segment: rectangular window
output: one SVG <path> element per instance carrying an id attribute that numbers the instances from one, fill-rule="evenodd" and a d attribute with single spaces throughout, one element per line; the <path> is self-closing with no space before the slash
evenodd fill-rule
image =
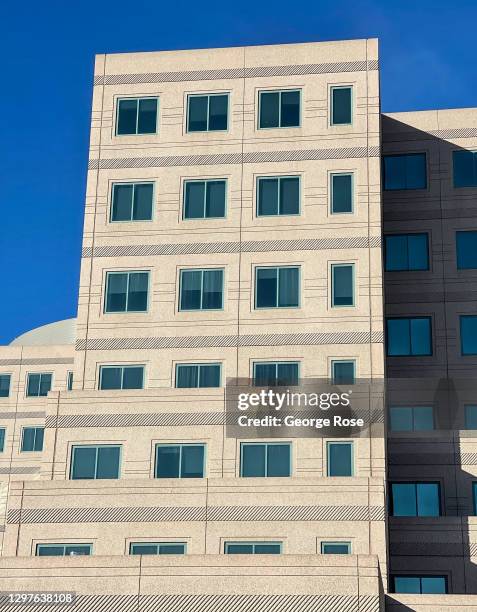
<path id="1" fill-rule="evenodd" d="M 184 196 L 183 219 L 225 218 L 226 205 L 226 180 L 212 180 L 187 180 L 184 184 Z"/>
<path id="2" fill-rule="evenodd" d="M 428 243 L 428 235 L 424 233 L 422 234 L 411 234 L 389 235 L 385 236 L 385 271 L 410 271 L 429 270 Z"/>
<path id="3" fill-rule="evenodd" d="M 425 482 L 402 482 L 391 484 L 391 515 L 398 517 L 431 517 L 440 516 L 440 487 L 439 483 Z"/>
<path id="4" fill-rule="evenodd" d="M 259 92 L 259 129 L 270 128 L 300 127 L 300 99 L 301 95 L 300 90 L 275 90 L 273 91 L 265 91 Z"/>
<path id="5" fill-rule="evenodd" d="M 10 397 L 9 396 L 10 390 L 11 376 L 10 374 L 0 374 L 0 398 Z"/>
<path id="6" fill-rule="evenodd" d="M 266 387 L 271 386 L 295 386 L 299 384 L 299 362 L 254 362 L 253 367 L 253 385 L 260 386 Z"/>
<path id="7" fill-rule="evenodd" d="M 389 408 L 390 416 L 390 427 L 391 431 L 399 432 L 416 431 L 429 431 L 434 430 L 434 418 L 432 406 L 393 406 Z"/>
<path id="8" fill-rule="evenodd" d="M 471 187 L 477 187 L 477 151 L 458 150 L 460 151 L 453 151 L 453 167 L 454 187 L 456 188 Z"/>
<path id="9" fill-rule="evenodd" d="M 350 125 L 352 122 L 352 86 L 336 86 L 331 88 L 331 126 L 340 125 Z"/>
<path id="10" fill-rule="evenodd" d="M 153 183 L 119 183 L 113 184 L 112 191 L 112 200 L 110 222 L 136 221 L 147 221 L 152 220 L 153 206 Z"/>
<path id="11" fill-rule="evenodd" d="M 243 477 L 287 477 L 291 476 L 291 443 L 241 443 L 241 451 L 240 474 Z"/>
<path id="12" fill-rule="evenodd" d="M 73 389 L 73 372 L 71 371 L 70 370 L 67 374 L 67 390 L 70 391 Z"/>
<path id="13" fill-rule="evenodd" d="M 176 542 L 141 542 L 137 543 L 130 543 L 129 552 L 130 555 L 182 555 L 186 554 L 186 543 Z"/>
<path id="14" fill-rule="evenodd" d="M 74 480 L 97 479 L 119 479 L 120 469 L 121 445 L 81 445 L 79 446 L 73 446 L 71 464 L 70 479 Z"/>
<path id="15" fill-rule="evenodd" d="M 75 556 L 79 555 L 88 556 L 92 554 L 92 544 L 37 544 L 36 549 L 36 556 Z"/>
<path id="16" fill-rule="evenodd" d="M 287 308 L 299 306 L 300 281 L 300 267 L 272 267 L 256 268 L 255 299 L 255 306 L 257 309 L 262 308 Z"/>
<path id="17" fill-rule="evenodd" d="M 203 478 L 205 469 L 205 444 L 156 444 L 156 453 L 155 478 Z"/>
<path id="18" fill-rule="evenodd" d="M 224 549 L 225 554 L 281 554 L 282 550 L 282 542 L 225 542 Z"/>
<path id="19" fill-rule="evenodd" d="M 221 364 L 215 363 L 210 364 L 176 364 L 176 388 L 202 388 L 221 387 Z"/>
<path id="20" fill-rule="evenodd" d="M 156 134 L 157 130 L 158 98 L 126 98 L 118 100 L 117 107 L 116 135 L 122 135 Z"/>
<path id="21" fill-rule="evenodd" d="M 284 176 L 282 177 L 261 177 L 257 179 L 257 216 L 275 216 L 300 215 L 300 177 L 296 176 Z"/>
<path id="22" fill-rule="evenodd" d="M 461 351 L 461 355 L 477 355 L 477 315 L 462 315 L 460 318 Z"/>
<path id="23" fill-rule="evenodd" d="M 353 213 L 353 173 L 334 173 L 330 175 L 331 212 L 333 214 Z"/>
<path id="24" fill-rule="evenodd" d="M 0 427 L 0 452 L 4 452 L 5 448 L 5 441 L 6 433 L 6 429 L 2 427 Z"/>
<path id="25" fill-rule="evenodd" d="M 353 306 L 355 301 L 354 296 L 354 264 L 331 264 L 331 273 L 332 307 Z"/>
<path id="26" fill-rule="evenodd" d="M 51 389 L 52 383 L 52 373 L 29 373 L 27 377 L 27 390 L 26 397 L 42 397 L 46 396 Z"/>
<path id="27" fill-rule="evenodd" d="M 331 362 L 332 376 L 332 384 L 341 385 L 347 385 L 355 383 L 355 361 L 349 360 L 334 360 Z"/>
<path id="28" fill-rule="evenodd" d="M 132 312 L 145 312 L 148 308 L 148 298 L 149 272 L 145 271 L 135 271 L 133 272 L 107 272 L 106 277 L 106 284 L 105 313 Z"/>
<path id="29" fill-rule="evenodd" d="M 144 389 L 144 365 L 129 365 L 127 366 L 100 366 L 100 377 L 99 390 L 115 390 L 138 389 Z"/>
<path id="30" fill-rule="evenodd" d="M 445 576 L 425 576 L 421 577 L 417 576 L 396 576 L 391 576 L 392 586 L 392 592 L 405 594 L 447 594 L 447 580 Z"/>
<path id="31" fill-rule="evenodd" d="M 351 542 L 321 542 L 321 554 L 351 554 Z"/>
<path id="32" fill-rule="evenodd" d="M 203 95 L 188 95 L 187 130 L 189 132 L 222 131 L 228 130 L 228 114 L 229 94 L 207 94 Z"/>
<path id="33" fill-rule="evenodd" d="M 383 160 L 384 182 L 384 190 L 407 190 L 426 189 L 427 185 L 427 178 L 426 157 L 426 153 L 417 153 L 415 154 L 386 155 Z"/>
<path id="34" fill-rule="evenodd" d="M 343 442 L 327 442 L 327 476 L 332 477 L 349 477 L 353 476 L 353 465 L 354 461 L 353 456 L 353 442 Z"/>
<path id="35" fill-rule="evenodd" d="M 192 269 L 192 270 L 180 270 L 180 291 L 179 310 L 183 311 L 192 310 L 218 310 L 223 309 L 224 277 L 224 269 Z"/>
<path id="36" fill-rule="evenodd" d="M 465 405 L 465 429 L 477 430 L 477 405 Z"/>
<path id="37" fill-rule="evenodd" d="M 427 356 L 432 355 L 431 317 L 417 317 L 415 318 L 390 318 L 386 320 L 387 332 L 387 356 Z"/>
<path id="38" fill-rule="evenodd" d="M 43 450 L 44 436 L 44 427 L 24 427 L 22 430 L 21 448 L 21 452 L 39 452 Z"/>
<path id="39" fill-rule="evenodd" d="M 456 231 L 456 245 L 457 269 L 477 269 L 477 231 Z"/>

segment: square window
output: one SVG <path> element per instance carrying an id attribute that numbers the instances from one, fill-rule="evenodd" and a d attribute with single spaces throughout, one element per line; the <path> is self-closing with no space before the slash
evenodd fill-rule
<path id="1" fill-rule="evenodd" d="M 184 182 L 184 196 L 183 219 L 224 218 L 226 205 L 226 180 L 189 180 Z"/>
<path id="2" fill-rule="evenodd" d="M 456 247 L 457 269 L 477 269 L 477 231 L 456 231 Z"/>
<path id="3" fill-rule="evenodd" d="M 97 479 L 118 479 L 120 470 L 121 446 L 109 445 L 80 445 L 72 447 L 72 457 L 71 464 L 70 479 L 74 480 Z"/>
<path id="4" fill-rule="evenodd" d="M 298 176 L 292 177 L 282 176 L 284 177 L 262 177 L 258 178 L 257 183 L 258 187 L 257 191 L 258 195 L 257 200 L 257 216 L 275 216 L 300 215 L 300 179 Z"/>
<path id="5" fill-rule="evenodd" d="M 387 356 L 427 356 L 432 355 L 431 317 L 419 317 L 417 318 L 390 318 L 386 320 L 387 336 Z"/>
<path id="6" fill-rule="evenodd" d="M 257 266 L 256 271 L 255 304 L 255 308 L 287 308 L 299 306 L 300 274 L 300 267 L 276 267 L 258 268 Z"/>
<path id="7" fill-rule="evenodd" d="M 331 365 L 332 371 L 332 384 L 339 385 L 349 385 L 355 383 L 355 361 L 347 360 L 333 360 Z"/>
<path id="8" fill-rule="evenodd" d="M 27 377 L 27 390 L 26 397 L 46 397 L 48 393 L 51 389 L 52 383 L 52 373 L 29 373 Z"/>
<path id="9" fill-rule="evenodd" d="M 241 443 L 241 454 L 240 475 L 243 477 L 287 477 L 291 476 L 291 445 L 288 443 Z"/>
<path id="10" fill-rule="evenodd" d="M 4 398 L 9 397 L 11 380 L 11 375 L 9 374 L 0 374 L 0 398 Z"/>
<path id="11" fill-rule="evenodd" d="M 116 135 L 122 135 L 156 134 L 157 129 L 158 98 L 126 98 L 118 100 L 117 107 Z"/>
<path id="12" fill-rule="evenodd" d="M 22 429 L 21 452 L 39 452 L 43 450 L 44 436 L 44 427 L 26 427 Z"/>
<path id="13" fill-rule="evenodd" d="M 471 355 L 477 355 L 477 316 L 473 315 L 462 315 L 460 318 L 461 351 L 462 356 Z"/>
<path id="14" fill-rule="evenodd" d="M 223 310 L 224 274 L 223 269 L 192 269 L 192 270 L 180 270 L 180 289 L 179 310 L 183 311 L 190 310 Z"/>
<path id="15" fill-rule="evenodd" d="M 353 212 L 353 173 L 332 173 L 330 177 L 331 209 L 332 214 L 348 214 Z"/>
<path id="16" fill-rule="evenodd" d="M 277 90 L 272 91 L 265 91 L 259 92 L 259 129 L 273 128 L 300 127 L 300 90 L 287 90 L 283 91 Z"/>
<path id="17" fill-rule="evenodd" d="M 389 235 L 385 236 L 385 271 L 408 271 L 429 270 L 428 243 L 428 234 L 401 234 L 399 235 Z"/>
<path id="18" fill-rule="evenodd" d="M 332 477 L 349 477 L 353 476 L 353 442 L 327 442 L 327 476 Z"/>
<path id="19" fill-rule="evenodd" d="M 221 364 L 176 364 L 176 388 L 204 388 L 221 387 Z"/>
<path id="20" fill-rule="evenodd" d="M 190 444 L 156 444 L 156 453 L 155 478 L 204 478 L 205 444 Z"/>
<path id="21" fill-rule="evenodd" d="M 228 114 L 229 94 L 206 94 L 202 95 L 188 95 L 187 132 L 222 131 L 228 130 Z"/>
<path id="22" fill-rule="evenodd" d="M 427 178 L 426 157 L 426 153 L 417 153 L 415 154 L 387 155 L 383 157 L 384 185 L 384 190 L 409 190 L 426 189 L 427 185 Z"/>
<path id="23" fill-rule="evenodd" d="M 331 267 L 332 279 L 331 283 L 332 295 L 332 307 L 354 306 L 354 264 L 332 264 Z"/>
<path id="24" fill-rule="evenodd" d="M 331 126 L 342 125 L 350 125 L 352 122 L 352 86 L 336 86 L 331 88 Z"/>
<path id="25" fill-rule="evenodd" d="M 147 312 L 148 306 L 149 272 L 145 271 L 135 272 L 106 272 L 106 282 L 105 313 L 134 312 Z"/>
<path id="26" fill-rule="evenodd" d="M 453 166 L 454 188 L 477 187 L 477 151 L 460 150 L 458 151 L 453 151 Z"/>
<path id="27" fill-rule="evenodd" d="M 110 218 L 111 222 L 136 221 L 147 221 L 152 220 L 154 183 L 117 183 L 112 185 L 112 197 L 111 214 Z"/>

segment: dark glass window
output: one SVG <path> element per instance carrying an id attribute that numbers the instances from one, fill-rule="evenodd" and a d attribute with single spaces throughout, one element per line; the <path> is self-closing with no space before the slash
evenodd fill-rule
<path id="1" fill-rule="evenodd" d="M 176 388 L 198 388 L 221 387 L 221 364 L 213 363 L 215 364 L 176 364 Z"/>
<path id="2" fill-rule="evenodd" d="M 457 268 L 460 269 L 477 269 L 477 231 L 457 231 L 456 234 Z"/>
<path id="3" fill-rule="evenodd" d="M 421 577 L 417 576 L 396 576 L 391 576 L 392 584 L 392 592 L 406 594 L 443 594 L 447 593 L 447 580 L 445 576 L 425 576 Z"/>
<path id="4" fill-rule="evenodd" d="M 210 94 L 206 95 L 192 95 L 188 96 L 187 132 L 213 131 L 223 131 L 228 129 L 228 102 L 229 98 L 228 94 Z"/>
<path id="5" fill-rule="evenodd" d="M 465 429 L 473 429 L 477 430 L 477 405 L 465 405 Z"/>
<path id="6" fill-rule="evenodd" d="M 71 466 L 70 479 L 119 479 L 120 466 L 121 446 L 107 445 L 89 446 L 91 445 L 82 445 L 80 446 L 73 446 Z"/>
<path id="7" fill-rule="evenodd" d="M 299 267 L 268 267 L 266 268 L 256 268 L 255 308 L 274 308 L 299 307 Z"/>
<path id="8" fill-rule="evenodd" d="M 111 222 L 124 221 L 144 221 L 152 219 L 153 203 L 153 183 L 119 183 L 113 184 L 112 193 Z"/>
<path id="9" fill-rule="evenodd" d="M 87 556 L 92 554 L 92 544 L 37 544 L 36 549 L 36 556 L 74 556 L 78 555 L 83 556 Z"/>
<path id="10" fill-rule="evenodd" d="M 348 86 L 341 87 L 331 87 L 331 125 L 348 125 L 352 123 L 352 87 Z"/>
<path id="11" fill-rule="evenodd" d="M 331 477 L 349 477 L 353 476 L 353 442 L 327 442 L 327 455 L 328 459 L 327 464 L 327 475 Z"/>
<path id="12" fill-rule="evenodd" d="M 259 93 L 259 128 L 300 127 L 300 90 L 292 91 L 286 90 L 284 91 L 264 91 Z"/>
<path id="13" fill-rule="evenodd" d="M 116 135 L 155 134 L 157 129 L 157 122 L 158 98 L 127 98 L 118 100 L 117 113 L 117 120 Z"/>
<path id="14" fill-rule="evenodd" d="M 138 272 L 108 272 L 106 276 L 106 286 L 105 313 L 128 312 L 143 312 L 147 311 L 148 305 L 148 296 L 149 272 Z"/>
<path id="15" fill-rule="evenodd" d="M 204 270 L 196 269 L 191 270 L 181 270 L 180 277 L 180 310 L 215 310 L 223 308 L 223 281 L 224 273 L 222 269 L 208 269 Z"/>
<path id="16" fill-rule="evenodd" d="M 332 307 L 343 306 L 354 306 L 354 264 L 332 264 L 331 268 L 332 272 Z"/>
<path id="17" fill-rule="evenodd" d="M 225 554 L 281 554 L 282 545 L 278 542 L 226 542 L 224 549 Z"/>
<path id="18" fill-rule="evenodd" d="M 426 482 L 401 482 L 391 484 L 391 515 L 405 517 L 430 516 L 440 516 L 440 487 L 438 483 Z"/>
<path id="19" fill-rule="evenodd" d="M 477 355 L 477 315 L 461 315 L 460 318 L 461 351 L 462 355 Z"/>
<path id="20" fill-rule="evenodd" d="M 132 555 L 178 555 L 176 554 L 182 555 L 186 553 L 186 543 L 169 542 L 157 543 L 138 542 L 140 543 L 130 543 L 129 553 Z"/>
<path id="21" fill-rule="evenodd" d="M 0 452 L 4 452 L 5 447 L 5 443 L 6 429 L 2 427 L 1 429 L 0 427 Z"/>
<path id="22" fill-rule="evenodd" d="M 144 385 L 144 366 L 100 366 L 100 390 L 109 390 L 142 389 Z"/>
<path id="23" fill-rule="evenodd" d="M 299 379 L 299 362 L 254 362 L 254 385 L 259 386 L 294 386 L 298 385 Z"/>
<path id="24" fill-rule="evenodd" d="M 70 391 L 73 389 L 73 372 L 71 371 L 67 373 L 67 390 Z"/>
<path id="25" fill-rule="evenodd" d="M 264 177 L 258 179 L 258 187 L 257 216 L 299 215 L 300 211 L 300 181 L 299 177 Z"/>
<path id="26" fill-rule="evenodd" d="M 390 318 L 386 320 L 387 330 L 387 355 L 392 356 L 427 356 L 432 354 L 431 317 L 419 317 L 417 318 Z"/>
<path id="27" fill-rule="evenodd" d="M 21 452 L 39 452 L 43 450 L 44 436 L 44 427 L 26 427 L 22 429 Z"/>
<path id="28" fill-rule="evenodd" d="M 336 174 L 331 174 L 331 214 L 349 213 L 353 212 L 353 173 L 338 173 Z"/>
<path id="29" fill-rule="evenodd" d="M 240 475 L 243 477 L 287 477 L 291 475 L 291 445 L 288 443 L 241 443 L 241 456 Z"/>
<path id="30" fill-rule="evenodd" d="M 386 271 L 406 271 L 429 270 L 428 245 L 428 234 L 401 234 L 399 235 L 389 235 L 385 236 L 385 267 Z"/>
<path id="31" fill-rule="evenodd" d="M 425 189 L 427 185 L 426 153 L 417 153 L 415 154 L 387 155 L 383 158 L 384 167 L 384 190 L 406 190 Z"/>
<path id="32" fill-rule="evenodd" d="M 27 397 L 41 397 L 46 396 L 51 389 L 52 383 L 52 373 L 29 373 L 27 379 Z"/>
<path id="33" fill-rule="evenodd" d="M 412 431 L 429 431 L 434 429 L 434 418 L 432 406 L 393 406 L 389 408 L 390 414 L 390 427 L 391 431 L 401 432 Z"/>
<path id="34" fill-rule="evenodd" d="M 0 374 L 0 398 L 9 397 L 11 379 L 11 375 L 9 374 Z"/>
<path id="35" fill-rule="evenodd" d="M 321 554 L 351 554 L 351 544 L 348 542 L 321 542 Z"/>
<path id="36" fill-rule="evenodd" d="M 156 453 L 155 478 L 204 478 L 205 444 L 192 444 L 156 444 Z"/>
<path id="37" fill-rule="evenodd" d="M 473 482 L 472 485 L 473 506 L 473 509 L 474 515 L 477 515 L 477 482 Z"/>
<path id="38" fill-rule="evenodd" d="M 454 187 L 458 188 L 467 187 L 477 187 L 477 151 L 458 150 L 453 152 L 453 165 Z"/>
<path id="39" fill-rule="evenodd" d="M 226 187 L 226 180 L 192 180 L 185 182 L 184 190 L 185 198 L 183 210 L 183 219 L 189 219 L 221 218 L 225 217 Z"/>
<path id="40" fill-rule="evenodd" d="M 335 360 L 332 363 L 332 380 L 333 384 L 339 385 L 354 384 L 355 380 L 355 361 Z"/>

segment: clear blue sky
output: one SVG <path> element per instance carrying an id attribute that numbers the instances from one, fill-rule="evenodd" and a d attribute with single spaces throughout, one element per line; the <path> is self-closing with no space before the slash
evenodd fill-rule
<path id="1" fill-rule="evenodd" d="M 0 9 L 1 92 L 0 165 L 0 273 L 0 344 L 8 343 L 15 335 L 39 325 L 76 315 L 76 308 L 88 141 L 93 55 L 97 53 L 281 43 L 374 37 L 380 37 L 382 107 L 385 112 L 439 108 L 477 106 L 477 76 L 475 56 L 475 29 L 477 21 L 476 0 L 458 0 L 456 9 L 449 0 L 337 0 L 333 2 L 268 0 L 231 3 L 147 0 L 13 1 L 9 0 Z"/>

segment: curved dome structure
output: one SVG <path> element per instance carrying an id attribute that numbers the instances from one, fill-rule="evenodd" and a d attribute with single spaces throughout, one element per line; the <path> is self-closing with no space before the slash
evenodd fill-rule
<path id="1" fill-rule="evenodd" d="M 70 318 L 41 326 L 24 333 L 14 339 L 10 344 L 14 346 L 33 346 L 70 345 L 75 343 L 76 337 L 76 318 Z"/>

